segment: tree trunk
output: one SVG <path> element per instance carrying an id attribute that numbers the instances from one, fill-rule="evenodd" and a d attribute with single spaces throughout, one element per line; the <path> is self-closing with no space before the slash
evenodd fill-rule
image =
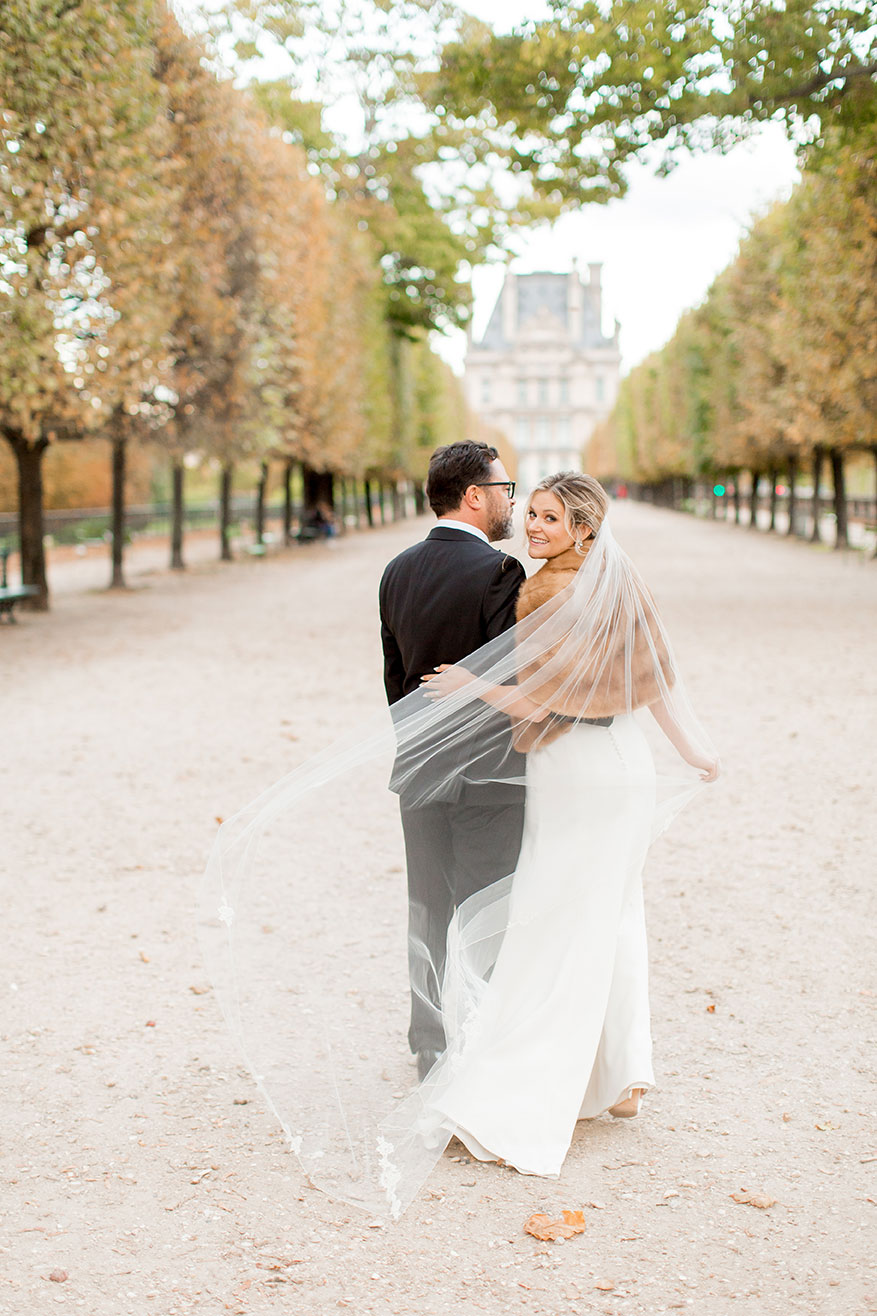
<path id="1" fill-rule="evenodd" d="M 770 508 L 769 531 L 774 532 L 776 528 L 777 498 L 778 471 L 772 467 L 768 474 L 771 482 L 770 493 Z"/>
<path id="2" fill-rule="evenodd" d="M 338 530 L 340 534 L 346 533 L 347 527 L 348 501 L 348 482 L 347 477 L 341 477 L 339 483 L 337 494 L 339 505 Z"/>
<path id="3" fill-rule="evenodd" d="M 740 476 L 741 472 L 738 470 L 734 476 L 734 492 L 733 496 L 734 506 L 734 523 L 738 525 L 741 523 L 741 507 Z"/>
<path id="4" fill-rule="evenodd" d="M 292 538 L 292 515 L 293 511 L 292 492 L 292 474 L 294 464 L 292 460 L 287 460 L 284 469 L 284 497 L 283 528 L 284 544 L 288 546 Z"/>
<path id="5" fill-rule="evenodd" d="M 324 504 L 329 510 L 334 510 L 335 494 L 333 473 L 328 471 L 321 472 L 302 464 L 304 509 L 305 513 L 315 510 L 320 504 Z"/>
<path id="6" fill-rule="evenodd" d="M 816 446 L 813 451 L 812 472 L 813 486 L 812 509 L 812 525 L 810 537 L 810 542 L 821 542 L 821 537 L 819 522 L 820 507 L 819 500 L 819 490 L 821 475 L 823 453 L 820 447 Z"/>
<path id="7" fill-rule="evenodd" d="M 384 482 L 382 480 L 379 484 L 379 499 L 381 518 L 381 524 L 384 525 L 388 524 L 389 520 L 386 503 L 386 490 Z"/>
<path id="8" fill-rule="evenodd" d="M 413 493 L 415 505 L 415 513 L 418 517 L 424 514 L 426 507 L 426 501 L 423 483 L 416 479 L 413 483 Z"/>
<path id="9" fill-rule="evenodd" d="M 797 492 L 798 460 L 797 455 L 791 454 L 788 460 L 788 520 L 787 535 L 794 536 L 796 532 L 797 510 Z"/>
<path id="10" fill-rule="evenodd" d="M 841 549 L 849 548 L 848 523 L 845 484 L 844 457 L 843 450 L 836 448 L 832 448 L 829 453 L 832 473 L 834 502 L 834 510 L 836 521 L 835 549 Z"/>
<path id="11" fill-rule="evenodd" d="M 232 462 L 226 462 L 221 469 L 220 480 L 220 521 L 219 525 L 220 539 L 220 561 L 232 561 L 232 555 L 230 542 L 231 500 L 234 468 Z"/>
<path id="12" fill-rule="evenodd" d="M 117 434 L 112 439 L 112 539 L 111 550 L 112 566 L 110 588 L 126 588 L 123 566 L 125 527 L 125 488 L 127 445 L 127 436 Z"/>
<path id="13" fill-rule="evenodd" d="M 372 501 L 372 485 L 370 479 L 364 478 L 364 490 L 365 508 L 367 523 L 370 528 L 373 528 L 375 523 L 374 518 L 374 511 Z"/>
<path id="14" fill-rule="evenodd" d="M 181 460 L 174 460 L 172 467 L 172 512 L 171 535 L 171 551 L 170 568 L 176 570 L 183 570 L 185 565 L 182 554 L 184 522 L 184 467 Z"/>
<path id="15" fill-rule="evenodd" d="M 751 529 L 758 529 L 757 518 L 757 510 L 758 488 L 760 476 L 759 472 L 752 470 L 751 475 L 750 512 L 750 520 L 749 525 Z"/>
<path id="16" fill-rule="evenodd" d="M 875 489 L 874 512 L 874 521 L 877 522 L 877 445 L 872 450 L 872 454 L 874 458 L 875 466 Z M 875 546 L 873 556 L 877 559 L 877 539 L 875 539 Z"/>
<path id="17" fill-rule="evenodd" d="M 49 605 L 44 539 L 42 459 L 49 442 L 44 438 L 32 444 L 21 435 L 7 431 L 5 435 L 15 455 L 17 465 L 18 483 L 19 541 L 22 584 L 35 586 L 39 594 L 22 602 L 21 606 L 38 611 L 46 611 Z"/>
<path id="18" fill-rule="evenodd" d="M 265 501 L 269 472 L 269 465 L 267 461 L 262 461 L 260 469 L 260 477 L 258 482 L 255 511 L 255 532 L 256 544 L 260 546 L 264 544 L 265 512 Z"/>

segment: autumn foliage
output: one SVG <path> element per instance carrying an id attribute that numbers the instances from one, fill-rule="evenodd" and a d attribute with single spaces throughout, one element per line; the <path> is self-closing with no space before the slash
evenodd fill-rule
<path id="1" fill-rule="evenodd" d="M 775 206 L 752 226 L 733 263 L 719 276 L 702 305 L 684 314 L 671 341 L 633 370 L 622 383 L 614 412 L 594 437 L 588 463 L 596 473 L 656 487 L 667 480 L 724 477 L 733 482 L 743 471 L 750 486 L 763 474 L 771 477 L 771 488 L 781 476 L 794 492 L 800 472 L 817 488 L 822 467 L 830 462 L 835 484 L 838 529 L 842 537 L 844 459 L 852 452 L 877 452 L 877 129 L 862 130 L 856 142 L 821 158 L 818 169 L 807 171 L 789 201 Z"/>
<path id="2" fill-rule="evenodd" d="M 396 481 L 422 470 L 422 452 L 453 436 L 456 385 L 428 348 L 427 327 L 389 312 L 385 234 L 376 232 L 351 198 L 329 195 L 324 180 L 314 176 L 303 151 L 248 94 L 217 74 L 203 47 L 183 31 L 164 0 L 65 5 L 49 0 L 6 0 L 0 30 L 0 431 L 16 464 L 23 576 L 47 597 L 42 527 L 43 456 L 48 446 L 100 436 L 111 441 L 123 479 L 128 445 L 147 442 L 166 452 L 181 497 L 184 461 L 209 459 L 229 475 L 238 462 L 295 461 L 313 471 Z"/>

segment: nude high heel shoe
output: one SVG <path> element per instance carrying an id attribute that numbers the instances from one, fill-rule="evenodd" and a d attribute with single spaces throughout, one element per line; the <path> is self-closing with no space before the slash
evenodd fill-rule
<path id="1" fill-rule="evenodd" d="M 628 1098 L 609 1108 L 608 1113 L 615 1118 L 635 1118 L 639 1113 L 640 1103 L 645 1090 L 641 1088 L 634 1088 L 629 1090 Z"/>

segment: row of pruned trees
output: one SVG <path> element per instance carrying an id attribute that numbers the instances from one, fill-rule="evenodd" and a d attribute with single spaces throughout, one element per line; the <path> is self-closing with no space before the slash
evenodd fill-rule
<path id="1" fill-rule="evenodd" d="M 48 598 L 43 541 L 42 462 L 49 445 L 100 434 L 112 441 L 114 500 L 114 583 L 121 583 L 126 452 L 133 441 L 161 444 L 173 468 L 172 564 L 181 566 L 186 456 L 207 453 L 221 469 L 221 502 L 227 522 L 234 467 L 241 462 L 301 464 L 305 496 L 331 497 L 332 477 L 419 478 L 429 449 L 460 430 L 460 404 L 454 379 L 428 348 L 429 317 L 400 314 L 398 291 L 388 286 L 386 251 L 352 199 L 330 195 L 303 152 L 249 95 L 215 73 L 200 43 L 184 32 L 163 0 L 5 1 L 0 29 L 0 433 L 16 458 L 23 580 Z"/>
<path id="2" fill-rule="evenodd" d="M 663 490 L 684 488 L 684 481 L 703 477 L 731 481 L 738 503 L 741 483 L 756 492 L 762 476 L 770 478 L 772 529 L 775 522 L 777 484 L 781 479 L 788 488 L 790 533 L 795 527 L 796 494 L 802 472 L 813 486 L 815 507 L 823 471 L 832 470 L 838 545 L 847 543 L 845 471 L 850 454 L 870 452 L 877 462 L 877 129 L 872 122 L 859 133 L 856 141 L 823 156 L 819 168 L 807 172 L 787 203 L 777 205 L 753 226 L 733 263 L 716 280 L 703 304 L 683 316 L 672 339 L 662 350 L 650 356 L 622 382 L 614 412 L 594 436 L 588 462 L 597 472 Z"/>

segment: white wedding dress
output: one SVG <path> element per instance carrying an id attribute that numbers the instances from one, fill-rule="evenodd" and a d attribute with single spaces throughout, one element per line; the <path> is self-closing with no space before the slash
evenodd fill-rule
<path id="1" fill-rule="evenodd" d="M 655 771 L 650 751 L 635 715 L 622 715 L 609 728 L 580 723 L 528 757 L 525 827 L 519 864 L 512 878 L 464 903 L 451 926 L 443 1005 L 449 1047 L 421 1086 L 424 1116 L 460 1138 L 478 1159 L 500 1159 L 523 1172 L 554 1177 L 559 1173 L 578 1119 L 595 1117 L 623 1099 L 630 1089 L 653 1085 L 642 869 L 651 834 L 655 804 Z M 494 930 L 506 926 L 497 955 Z"/>

